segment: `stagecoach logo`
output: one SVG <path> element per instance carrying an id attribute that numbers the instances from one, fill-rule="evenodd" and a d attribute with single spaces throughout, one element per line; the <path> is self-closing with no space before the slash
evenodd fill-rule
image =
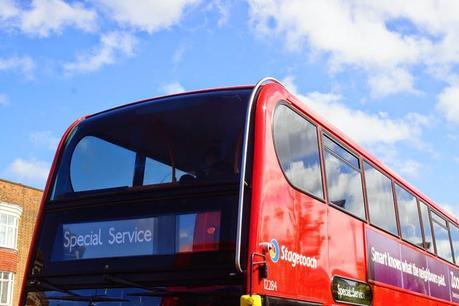
<path id="1" fill-rule="evenodd" d="M 279 245 L 276 239 L 272 239 L 271 242 L 271 247 L 269 251 L 269 252 L 271 259 L 274 263 L 278 262 L 279 258 L 279 253 L 280 255 L 279 249 Z"/>
<path id="2" fill-rule="evenodd" d="M 293 268 L 294 267 L 302 266 L 313 269 L 316 269 L 318 265 L 318 261 L 315 257 L 311 257 L 289 250 L 286 246 L 282 245 L 280 246 L 276 239 L 271 239 L 271 247 L 269 253 L 271 259 L 273 263 L 277 263 L 279 260 L 289 262 Z"/>

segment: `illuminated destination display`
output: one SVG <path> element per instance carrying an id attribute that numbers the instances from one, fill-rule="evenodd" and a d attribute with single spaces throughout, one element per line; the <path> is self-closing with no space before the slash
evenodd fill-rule
<path id="1" fill-rule="evenodd" d="M 157 218 L 144 218 L 140 219 L 135 219 L 85 223 L 63 224 L 58 231 L 54 246 L 53 261 L 61 261 L 113 257 L 133 256 L 152 255 L 156 253 L 155 242 L 155 229 L 157 222 Z"/>

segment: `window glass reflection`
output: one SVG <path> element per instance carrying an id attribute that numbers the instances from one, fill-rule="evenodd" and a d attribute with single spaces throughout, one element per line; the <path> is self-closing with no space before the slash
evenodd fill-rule
<path id="1" fill-rule="evenodd" d="M 397 185 L 396 186 L 396 191 L 401 233 L 402 237 L 403 238 L 419 246 L 422 246 L 422 235 L 418 211 L 417 202 L 416 198 L 411 194 L 404 189 Z"/>
<path id="2" fill-rule="evenodd" d="M 323 198 L 323 193 L 318 144 L 317 133 L 316 127 L 305 119 L 284 105 L 280 105 L 276 110 L 274 116 L 274 138 L 275 146 L 282 169 L 287 177 L 291 184 L 300 189 L 320 198 Z"/>
<path id="3" fill-rule="evenodd" d="M 451 246 L 447 226 L 446 221 L 436 214 L 432 212 L 432 221 L 435 239 L 437 255 L 446 260 L 453 262 Z"/>
<path id="4" fill-rule="evenodd" d="M 327 183 L 327 187 L 329 199 L 330 202 L 346 210 L 360 218 L 365 219 L 365 214 L 363 198 L 361 177 L 360 172 L 352 167 L 348 164 L 334 156 L 331 152 L 325 151 L 325 160 Z"/>
<path id="5" fill-rule="evenodd" d="M 421 214 L 423 225 L 425 241 L 424 242 L 424 248 L 431 252 L 432 253 L 434 253 L 433 237 L 430 220 L 429 216 L 429 212 L 428 208 L 426 204 L 422 202 L 419 202 Z"/>
<path id="6" fill-rule="evenodd" d="M 454 224 L 453 226 L 450 222 L 451 241 L 452 240 L 453 247 L 455 260 L 456 264 L 459 264 L 459 230 Z"/>
<path id="7" fill-rule="evenodd" d="M 368 201 L 368 206 L 371 223 L 393 234 L 397 235 L 397 228 L 395 211 L 393 199 L 391 180 L 366 162 L 364 167 Z"/>

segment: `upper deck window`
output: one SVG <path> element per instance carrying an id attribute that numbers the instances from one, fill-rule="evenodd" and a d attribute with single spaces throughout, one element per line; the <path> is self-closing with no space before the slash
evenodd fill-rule
<path id="1" fill-rule="evenodd" d="M 453 262 L 452 252 L 447 222 L 437 214 L 432 212 L 431 217 L 432 219 L 433 229 L 437 254 L 438 256 L 451 262 Z"/>
<path id="2" fill-rule="evenodd" d="M 450 228 L 451 238 L 453 246 L 454 255 L 456 264 L 459 264 L 459 228 L 456 226 L 450 223 Z"/>
<path id="3" fill-rule="evenodd" d="M 317 133 L 317 128 L 312 124 L 301 116 L 285 105 L 281 104 L 275 109 L 273 130 L 275 147 L 282 169 L 290 183 L 297 188 L 313 195 L 319 198 L 323 199 L 323 193 L 319 151 Z"/>
<path id="4" fill-rule="evenodd" d="M 432 253 L 434 253 L 434 247 L 432 230 L 430 221 L 429 212 L 428 206 L 424 203 L 423 202 L 419 202 L 420 211 L 423 224 L 424 236 L 424 248 L 431 252 Z"/>
<path id="5" fill-rule="evenodd" d="M 400 186 L 396 185 L 396 190 L 398 209 L 399 214 L 400 226 L 402 238 L 421 247 L 423 242 L 417 202 L 415 197 Z"/>
<path id="6" fill-rule="evenodd" d="M 328 136 L 324 135 L 323 140 L 325 149 L 324 154 L 326 170 L 327 186 L 329 200 L 331 203 L 348 211 L 352 214 L 362 219 L 365 219 L 365 212 L 359 159 L 343 147 L 332 140 Z"/>
<path id="7" fill-rule="evenodd" d="M 51 199 L 54 200 L 78 196 L 81 192 L 88 193 L 96 193 L 100 191 L 110 191 L 114 188 L 126 188 L 145 185 L 207 183 L 238 181 L 240 171 L 239 167 L 245 115 L 251 89 L 237 89 L 176 96 L 131 105 L 98 114 L 83 121 L 76 127 L 67 143 L 58 168 Z"/>
<path id="8" fill-rule="evenodd" d="M 365 163 L 365 178 L 367 191 L 369 215 L 371 223 L 397 236 L 397 226 L 391 180 L 383 174 L 366 162 Z"/>

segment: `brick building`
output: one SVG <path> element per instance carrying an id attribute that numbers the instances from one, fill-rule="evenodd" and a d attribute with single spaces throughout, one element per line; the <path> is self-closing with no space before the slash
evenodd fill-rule
<path id="1" fill-rule="evenodd" d="M 42 194 L 41 190 L 0 179 L 0 306 L 10 306 L 18 304 L 20 291 L 24 275 L 25 265 L 27 260 L 31 239 Z"/>

